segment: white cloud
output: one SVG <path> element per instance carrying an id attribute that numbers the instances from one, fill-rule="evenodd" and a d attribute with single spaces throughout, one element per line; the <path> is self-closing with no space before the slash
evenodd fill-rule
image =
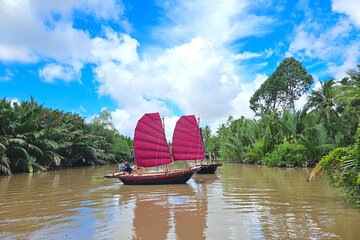
<path id="1" fill-rule="evenodd" d="M 249 107 L 249 100 L 254 91 L 258 88 L 267 77 L 263 74 L 258 74 L 252 83 L 242 83 L 235 72 L 236 64 L 234 55 L 226 50 L 205 39 L 198 37 L 188 43 L 172 48 L 165 49 L 161 54 L 155 55 L 144 54 L 141 58 L 137 52 L 138 42 L 125 34 L 117 34 L 109 30 L 106 35 L 108 39 L 94 39 L 92 52 L 93 58 L 99 61 L 94 71 L 96 79 L 99 83 L 99 93 L 109 95 L 116 100 L 119 106 L 124 106 L 112 113 L 115 125 L 120 132 L 131 136 L 137 121 L 145 112 L 153 112 L 157 111 L 164 115 L 172 124 L 166 124 L 166 131 L 169 139 L 176 118 L 172 116 L 179 114 L 170 109 L 167 104 L 169 101 L 177 106 L 183 114 L 195 114 L 201 117 L 203 125 L 224 120 L 231 114 L 235 116 L 254 116 Z M 244 53 L 249 56 L 258 54 Z"/>
<path id="2" fill-rule="evenodd" d="M 63 17 L 68 17 L 76 11 L 80 11 L 94 16 L 99 19 L 108 19 L 119 20 L 123 14 L 124 8 L 122 4 L 115 0 L 90 0 L 92 1 L 84 0 L 77 0 L 57 1 L 53 1 L 41 0 L 30 3 L 36 11 L 44 17 L 51 18 L 51 14 L 55 13 L 59 14 Z M 16 1 L 19 2 L 25 2 L 23 1 Z"/>
<path id="3" fill-rule="evenodd" d="M 140 55 L 137 51 L 140 43 L 126 34 L 118 34 L 109 29 L 106 30 L 105 38 L 97 38 L 92 41 L 91 55 L 97 65 L 94 69 L 96 79 L 99 83 L 99 94 L 111 96 L 121 107 L 115 111 L 114 119 L 120 119 L 115 124 L 121 132 L 131 133 L 138 118 L 145 112 L 158 111 L 168 117 L 180 114 L 192 114 L 201 115 L 203 125 L 213 122 L 220 122 L 227 118 L 230 114 L 238 116 L 253 116 L 252 112 L 248 107 L 248 101 L 257 82 L 266 75 L 258 75 L 254 84 L 243 84 L 244 80 L 252 78 L 253 71 L 235 61 L 259 57 L 265 54 L 245 51 L 235 55 L 223 46 L 233 41 L 244 37 L 264 34 L 271 29 L 270 24 L 275 21 L 268 17 L 251 14 L 252 3 L 240 0 L 222 2 L 212 1 L 168 2 L 161 4 L 167 17 L 172 20 L 173 25 L 162 25 L 153 32 L 157 37 L 161 36 L 171 47 L 154 51 L 148 49 Z M 169 107 L 168 102 L 175 105 L 182 112 L 175 112 Z M 261 68 L 268 63 L 263 63 L 257 67 Z M 266 52 L 267 56 L 271 56 L 272 52 Z M 237 98 L 241 99 L 235 104 Z"/>
<path id="4" fill-rule="evenodd" d="M 19 99 L 15 98 L 11 98 L 13 99 L 10 99 L 10 104 L 13 108 L 15 104 L 19 104 L 20 103 Z"/>
<path id="5" fill-rule="evenodd" d="M 166 138 L 168 142 L 172 142 L 172 139 L 174 130 L 176 123 L 180 117 L 178 116 L 174 116 L 170 117 L 165 117 L 164 120 L 165 130 Z"/>
<path id="6" fill-rule="evenodd" d="M 266 59 L 267 58 L 271 57 L 274 53 L 275 51 L 273 49 L 269 48 L 270 49 L 265 49 L 264 51 L 266 55 Z"/>
<path id="7" fill-rule="evenodd" d="M 35 56 L 32 52 L 25 48 L 17 47 L 6 45 L 0 43 L 0 60 L 2 60 L 8 62 L 16 61 L 25 62 L 33 62 L 38 60 L 37 56 Z"/>
<path id="8" fill-rule="evenodd" d="M 232 102 L 234 110 L 232 114 L 233 117 L 237 118 L 241 116 L 250 117 L 254 117 L 254 112 L 250 109 L 249 105 L 250 106 L 249 102 L 251 97 L 254 93 L 268 77 L 266 74 L 256 74 L 256 76 L 254 80 L 248 83 L 245 83 L 241 84 L 241 86 L 242 90 Z M 223 119 L 226 120 L 226 118 Z"/>
<path id="9" fill-rule="evenodd" d="M 295 30 L 295 36 L 289 47 L 289 53 L 294 55 L 295 54 L 299 55 L 303 57 L 314 58 L 318 58 L 324 60 L 340 56 L 343 50 L 346 46 L 347 40 L 345 43 L 344 38 L 350 35 L 349 34 L 352 29 L 348 21 L 342 18 L 337 24 L 326 29 L 326 27 L 317 25 L 319 23 L 311 22 L 305 22 L 299 25 Z"/>
<path id="10" fill-rule="evenodd" d="M 231 103 L 240 90 L 239 80 L 235 73 L 235 65 L 229 52 L 202 38 L 195 38 L 191 42 L 172 48 L 165 49 L 160 55 L 152 56 L 145 54 L 141 59 L 137 52 L 138 43 L 127 35 L 121 34 L 117 35 L 113 32 L 108 34 L 108 40 L 101 39 L 100 44 L 95 44 L 92 53 L 99 62 L 94 71 L 99 84 L 99 93 L 109 95 L 118 102 L 119 106 L 126 106 L 121 110 L 127 112 L 133 121 L 141 113 L 160 110 L 164 114 L 175 114 L 166 106 L 169 101 L 178 106 L 182 113 L 201 115 L 204 121 L 210 121 L 231 113 L 233 108 Z M 126 50 L 126 55 L 120 53 Z M 119 54 L 112 54 L 117 51 Z"/>
<path id="11" fill-rule="evenodd" d="M 315 79 L 314 82 L 314 88 L 313 86 L 312 90 L 317 91 L 319 91 L 322 87 L 321 83 L 319 79 Z"/>
<path id="12" fill-rule="evenodd" d="M 9 81 L 14 77 L 14 73 L 10 70 L 9 69 L 5 69 L 4 73 L 5 73 L 2 77 L 0 74 L 0 83 L 1 81 L 6 82 L 4 81 Z"/>
<path id="13" fill-rule="evenodd" d="M 354 39 L 352 34 L 354 30 L 348 19 L 343 18 L 339 18 L 335 25 L 327 25 L 316 22 L 310 17 L 295 28 L 295 34 L 293 39 L 285 56 L 293 56 L 298 57 L 301 59 L 318 59 L 329 64 L 327 71 L 332 74 L 337 78 L 344 77 L 347 69 L 355 67 L 360 58 L 359 44 L 356 38 Z"/>
<path id="14" fill-rule="evenodd" d="M 91 38 L 88 32 L 73 27 L 72 16 L 79 12 L 90 14 L 98 18 L 107 19 L 113 19 L 121 24 L 125 21 L 120 17 L 123 13 L 123 5 L 114 0 L 99 0 L 89 1 L 85 0 L 61 1 L 44 1 L 16 0 L 10 1 L 0 0 L 0 32 L 4 34 L 0 34 L 0 61 L 12 61 L 28 63 L 46 59 L 62 64 L 70 65 L 75 71 L 80 71 L 84 62 L 89 58 L 88 51 L 91 47 Z"/>
<path id="15" fill-rule="evenodd" d="M 166 13 L 166 22 L 161 27 L 156 29 L 154 33 L 155 36 L 163 39 L 168 43 L 178 43 L 189 42 L 193 38 L 199 36 L 215 43 L 229 43 L 234 40 L 250 36 L 263 35 L 271 30 L 271 24 L 275 21 L 271 17 L 256 15 L 252 13 L 252 8 L 265 4 L 267 8 L 271 6 L 264 2 L 254 4 L 250 1 L 246 0 L 229 0 L 225 1 L 211 0 L 205 1 L 201 0 L 191 1 L 171 1 L 159 2 Z"/>
<path id="16" fill-rule="evenodd" d="M 343 56 L 345 57 L 345 61 L 342 64 L 338 65 L 334 62 L 330 62 L 328 65 L 328 69 L 331 74 L 337 79 L 341 79 L 345 76 L 347 71 L 354 68 L 359 62 L 360 58 L 360 42 L 354 42 L 354 43 L 346 47 L 343 52 Z"/>
<path id="17" fill-rule="evenodd" d="M 83 0 L 58 2 L 44 1 L 16 0 L 14 1 L 2 1 L 0 8 L 0 31 L 8 33 L 0 35 L 0 60 L 26 62 L 36 62 L 40 59 L 46 61 L 45 66 L 38 71 L 42 80 L 51 83 L 57 80 L 70 81 L 80 81 L 81 69 L 85 63 L 93 64 L 94 80 L 98 82 L 98 94 L 111 96 L 119 106 L 112 114 L 116 126 L 121 132 L 131 136 L 137 120 L 145 112 L 158 111 L 168 119 L 171 125 L 178 114 L 193 114 L 200 115 L 203 123 L 218 122 L 230 115 L 253 115 L 248 108 L 248 99 L 257 83 L 266 75 L 258 75 L 254 83 L 243 84 L 245 79 L 253 78 L 254 69 L 249 70 L 245 65 L 239 65 L 239 60 L 243 60 L 258 57 L 264 54 L 244 51 L 236 55 L 226 48 L 227 44 L 245 37 L 263 35 L 271 30 L 270 24 L 274 22 L 272 18 L 254 14 L 252 10 L 256 5 L 247 0 L 231 0 L 223 2 L 215 0 L 203 1 L 190 1 L 162 2 L 167 18 L 172 20 L 172 25 L 162 25 L 152 33 L 162 37 L 169 47 L 164 49 L 158 48 L 156 52 L 146 50 L 140 54 L 138 50 L 140 43 L 128 34 L 115 32 L 111 29 L 104 27 L 104 37 L 92 38 L 87 31 L 74 28 L 73 15 L 79 12 L 93 15 L 98 18 L 115 20 L 129 30 L 130 26 L 122 17 L 123 5 L 114 0 L 102 1 L 89 1 Z M 181 112 L 175 111 L 170 107 L 173 103 Z M 271 52 L 266 52 L 267 56 L 271 56 Z M 257 67 L 263 67 L 265 63 Z"/>
<path id="18" fill-rule="evenodd" d="M 332 0 L 332 10 L 336 12 L 343 13 L 349 16 L 353 23 L 359 27 L 360 27 L 360 5 L 358 0 L 345 0 L 347 1 L 341 0 Z"/>
<path id="19" fill-rule="evenodd" d="M 158 108 L 145 107 L 140 109 L 133 108 L 121 109 L 117 109 L 111 113 L 112 118 L 115 126 L 117 130 L 124 135 L 133 137 L 134 131 L 136 125 L 138 120 L 146 113 L 156 112 L 160 112 L 161 116 L 165 118 L 165 130 L 168 141 L 171 141 L 173 130 L 178 117 L 176 116 L 169 117 L 165 117 L 164 112 L 166 113 L 169 110 Z"/>
<path id="20" fill-rule="evenodd" d="M 79 72 L 74 69 L 73 67 L 69 66 L 64 66 L 56 64 L 47 64 L 45 67 L 39 70 L 39 75 L 42 79 L 44 81 L 49 83 L 53 83 L 55 80 L 59 80 L 66 81 L 66 82 L 73 81 L 75 80 L 80 81 L 80 79 Z"/>
<path id="21" fill-rule="evenodd" d="M 236 60 L 243 60 L 259 57 L 263 55 L 261 53 L 257 53 L 245 51 L 241 53 L 235 55 L 234 58 Z"/>
<path id="22" fill-rule="evenodd" d="M 299 110 L 303 109 L 308 100 L 308 95 L 310 94 L 306 93 L 302 95 L 299 99 L 295 101 L 295 110 Z"/>

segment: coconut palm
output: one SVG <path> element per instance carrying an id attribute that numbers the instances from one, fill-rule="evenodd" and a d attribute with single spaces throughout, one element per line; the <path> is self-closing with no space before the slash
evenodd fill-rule
<path id="1" fill-rule="evenodd" d="M 7 156 L 6 155 L 6 149 L 5 145 L 4 145 L 0 143 L 0 173 L 11 174 L 10 166 L 9 164 L 9 160 Z"/>
<path id="2" fill-rule="evenodd" d="M 308 164 L 311 166 L 315 165 L 321 158 L 332 150 L 335 146 L 334 142 L 328 136 L 327 132 L 325 128 L 322 124 L 315 124 L 310 118 L 306 124 L 306 129 L 303 135 L 301 135 L 299 142 L 306 148 L 307 152 L 308 159 Z"/>
<path id="3" fill-rule="evenodd" d="M 339 117 L 339 114 L 337 110 L 336 99 L 335 83 L 336 82 L 332 79 L 325 82 L 320 82 L 321 86 L 320 91 L 313 90 L 309 96 L 307 104 L 305 105 L 305 109 L 309 111 L 316 118 L 317 118 L 319 123 L 323 123 L 325 127 L 328 132 L 330 137 L 335 138 L 335 134 L 336 124 Z"/>

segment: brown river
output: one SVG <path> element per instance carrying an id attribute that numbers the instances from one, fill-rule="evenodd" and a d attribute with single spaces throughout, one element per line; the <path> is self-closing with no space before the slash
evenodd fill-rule
<path id="1" fill-rule="evenodd" d="M 9 177 L 0 175 L 0 239 L 180 239 L 192 240 L 203 239 L 360 239 L 360 212 L 348 204 L 340 193 L 329 186 L 325 175 L 310 183 L 305 182 L 308 173 L 306 169 L 284 169 L 234 164 L 225 164 L 213 175 L 194 175 L 186 185 L 127 186 L 114 179 L 92 179 L 91 176 L 101 176 L 115 170 L 116 166 L 89 167 L 30 174 L 17 174 Z"/>

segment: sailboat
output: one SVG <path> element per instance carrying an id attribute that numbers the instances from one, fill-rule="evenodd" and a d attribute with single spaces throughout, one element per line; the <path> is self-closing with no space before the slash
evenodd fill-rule
<path id="1" fill-rule="evenodd" d="M 174 160 L 195 160 L 196 164 L 201 169 L 196 173 L 205 174 L 214 174 L 218 167 L 223 165 L 219 162 L 214 162 L 205 160 L 205 154 L 204 147 L 201 130 L 197 121 L 194 115 L 188 115 L 180 117 L 176 124 L 173 136 L 172 147 L 173 145 L 172 151 Z"/>
<path id="2" fill-rule="evenodd" d="M 167 165 L 179 160 L 171 157 L 169 147 L 167 142 L 163 125 L 159 113 L 147 113 L 140 118 L 136 126 L 134 136 L 134 153 L 137 170 L 130 174 L 121 172 L 122 173 L 115 173 L 104 176 L 106 178 L 117 178 L 127 185 L 139 185 L 162 184 L 179 184 L 186 183 L 200 167 L 196 166 L 173 170 L 168 168 Z M 141 171 L 141 169 L 155 167 L 164 166 L 166 170 L 160 171 Z"/>

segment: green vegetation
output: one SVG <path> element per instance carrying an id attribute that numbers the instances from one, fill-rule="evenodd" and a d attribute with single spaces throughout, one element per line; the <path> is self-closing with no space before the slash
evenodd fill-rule
<path id="1" fill-rule="evenodd" d="M 294 111 L 294 101 L 308 90 L 313 81 L 311 76 L 307 74 L 306 69 L 302 67 L 301 63 L 293 58 L 286 58 L 275 71 L 251 97 L 250 106 L 256 112 L 257 119 L 247 119 L 243 117 L 236 119 L 230 116 L 227 122 L 220 125 L 216 133 L 211 135 L 210 129 L 206 129 L 204 136 L 206 154 L 214 156 L 224 161 L 244 163 L 261 164 L 270 166 L 287 167 L 316 166 L 313 175 L 323 169 L 328 173 L 334 186 L 344 189 L 351 198 L 359 198 L 360 171 L 359 136 L 355 134 L 359 126 L 360 114 L 360 63 L 355 70 L 350 70 L 345 78 L 339 81 L 331 80 L 320 82 L 320 88 L 310 92 L 304 108 L 298 111 Z"/>
<path id="2" fill-rule="evenodd" d="M 326 171 L 330 179 L 330 182 L 333 186 L 338 187 L 345 191 L 350 198 L 355 201 L 360 208 L 360 126 L 358 129 L 358 136 L 355 144 L 353 144 L 347 147 L 336 148 L 327 155 L 323 157 L 313 170 L 307 180 L 311 180 L 319 173 L 324 170 Z"/>
<path id="3" fill-rule="evenodd" d="M 287 167 L 300 167 L 305 165 L 307 157 L 304 153 L 306 149 L 303 145 L 299 144 L 291 143 L 283 143 L 283 144 L 276 146 L 274 150 L 263 158 L 261 160 L 262 163 L 268 165 L 268 166 Z"/>
<path id="4" fill-rule="evenodd" d="M 38 104 L 32 99 L 28 102 L 15 103 L 3 98 L 0 102 L 0 174 L 9 174 L 19 172 L 24 172 L 43 171 L 60 167 L 82 166 L 112 163 L 116 162 L 124 158 L 131 158 L 132 154 L 131 148 L 132 144 L 131 139 L 120 135 L 111 123 L 111 115 L 105 109 L 99 116 L 94 118 L 90 123 L 86 123 L 84 119 L 76 114 L 63 112 L 46 108 Z"/>
<path id="5" fill-rule="evenodd" d="M 258 114 L 277 111 L 286 108 L 293 110 L 295 109 L 295 100 L 298 100 L 302 94 L 309 90 L 310 87 L 313 82 L 313 77 L 308 74 L 306 70 L 299 61 L 292 57 L 283 60 L 276 70 L 259 88 L 250 99 L 250 108 Z"/>

